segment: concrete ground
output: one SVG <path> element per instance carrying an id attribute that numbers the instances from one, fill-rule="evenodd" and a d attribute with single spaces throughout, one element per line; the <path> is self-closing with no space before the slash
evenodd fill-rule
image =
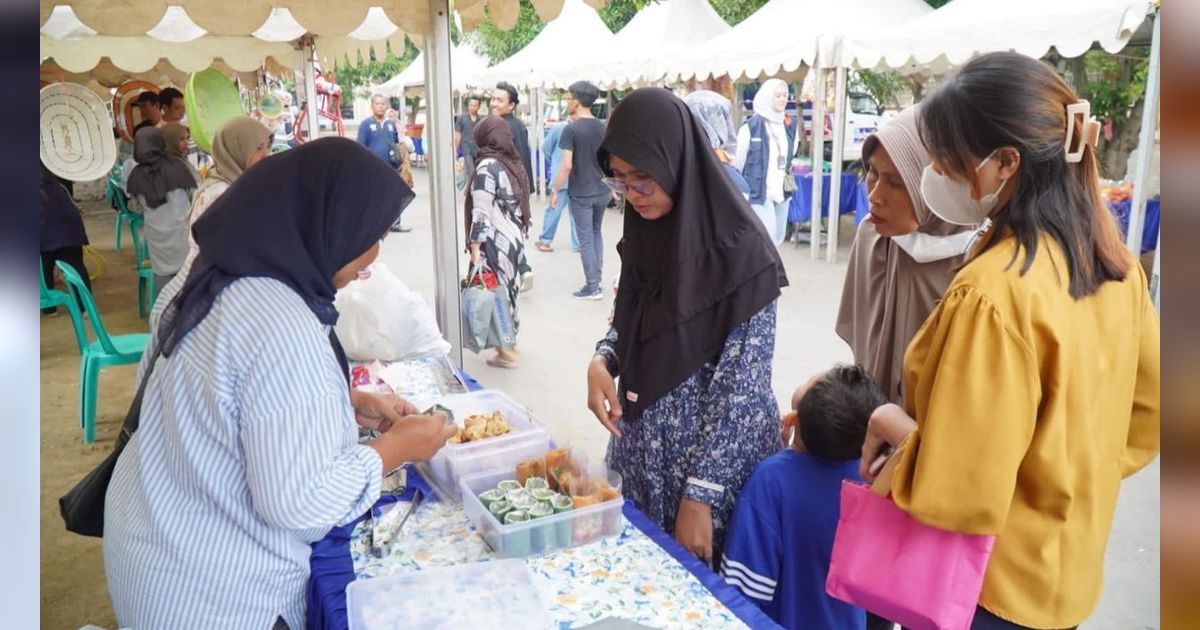
<path id="1" fill-rule="evenodd" d="M 464 354 L 464 368 L 486 386 L 505 390 L 550 425 L 555 441 L 585 447 L 593 457 L 602 457 L 608 434 L 586 408 L 585 369 L 596 341 L 604 335 L 611 306 L 611 280 L 618 270 L 615 246 L 621 231 L 621 213 L 611 209 L 605 217 L 605 300 L 580 302 L 569 294 L 584 283 L 579 256 L 570 251 L 567 220 L 560 224 L 553 254 L 530 248 L 529 257 L 535 272 L 534 290 L 521 296 L 520 369 L 506 370 L 486 366 L 485 355 Z M 98 541 L 65 533 L 57 513 L 56 499 L 109 451 L 132 395 L 134 367 L 111 368 L 103 373 L 96 445 L 83 446 L 77 418 L 78 358 L 65 316 L 42 319 L 42 598 L 42 627 L 75 629 L 86 623 L 115 627 L 105 585 Z M 780 403 L 786 404 L 794 387 L 832 364 L 852 360 L 849 351 L 833 331 L 853 226 L 848 218 L 843 223 L 839 263 L 812 260 L 807 246 L 784 245 L 782 254 L 791 283 L 780 298 L 773 387 Z M 1156 463 L 1124 484 L 1106 559 L 1106 586 L 1098 608 L 1084 628 L 1110 630 L 1159 627 L 1159 467 Z M 145 323 L 137 318 L 132 251 L 112 252 L 112 216 L 99 204 L 85 204 L 93 213 L 86 222 L 93 245 L 108 262 L 108 271 L 94 286 L 105 322 L 112 332 L 143 332 Z M 434 281 L 426 170 L 414 169 L 419 197 L 404 214 L 404 223 L 414 231 L 387 237 L 380 258 L 399 277 L 433 303 Z M 540 230 L 544 200 L 535 200 L 534 231 Z"/>

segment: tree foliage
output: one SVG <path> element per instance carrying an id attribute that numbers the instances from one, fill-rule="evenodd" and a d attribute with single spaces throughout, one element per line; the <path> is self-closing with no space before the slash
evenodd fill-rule
<path id="1" fill-rule="evenodd" d="M 397 56 L 389 44 L 380 59 L 375 48 L 371 49 L 368 58 L 364 60 L 360 55 L 356 64 L 350 64 L 348 59 L 339 60 L 335 67 L 337 82 L 342 88 L 344 94 L 351 95 L 358 94 L 360 90 L 387 80 L 402 72 L 415 58 L 420 51 L 406 38 L 404 50 Z"/>

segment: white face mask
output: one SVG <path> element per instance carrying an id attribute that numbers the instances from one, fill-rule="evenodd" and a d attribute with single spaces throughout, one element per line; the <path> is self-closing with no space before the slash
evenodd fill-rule
<path id="1" fill-rule="evenodd" d="M 891 240 L 917 262 L 922 264 L 963 255 L 973 243 L 979 231 L 965 231 L 950 235 L 940 236 L 917 232 L 891 237 Z"/>
<path id="2" fill-rule="evenodd" d="M 980 224 L 991 214 L 1008 179 L 1003 180 L 999 188 L 995 191 L 977 200 L 972 197 L 969 183 L 953 179 L 936 171 L 931 164 L 924 168 L 921 181 L 921 193 L 932 212 L 948 223 L 971 226 Z M 995 154 L 994 150 L 975 168 L 977 173 Z"/>

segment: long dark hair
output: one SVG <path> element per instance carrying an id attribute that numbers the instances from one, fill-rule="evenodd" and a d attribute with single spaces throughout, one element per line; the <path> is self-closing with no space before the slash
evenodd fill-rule
<path id="1" fill-rule="evenodd" d="M 992 248 L 1010 231 L 1026 252 L 1020 274 L 1028 272 L 1037 253 L 1041 231 L 1047 233 L 1060 244 L 1066 254 L 1070 294 L 1077 299 L 1095 293 L 1106 280 L 1123 280 L 1131 265 L 1115 221 L 1101 198 L 1094 150 L 1076 131 L 1070 146 L 1084 145 L 1082 161 L 1069 164 L 1065 159 L 1067 107 L 1080 99 L 1051 68 L 1036 59 L 1015 53 L 991 53 L 972 60 L 921 103 L 920 136 L 932 156 L 952 175 L 968 180 L 976 192 L 979 188 L 975 171 L 977 160 L 1002 147 L 1015 147 L 1021 158 L 1011 201 L 993 217 L 994 226 L 980 251 Z M 1081 131 L 1083 121 L 1077 119 L 1074 128 Z M 1019 247 L 1013 253 L 1013 263 L 1019 254 Z"/>

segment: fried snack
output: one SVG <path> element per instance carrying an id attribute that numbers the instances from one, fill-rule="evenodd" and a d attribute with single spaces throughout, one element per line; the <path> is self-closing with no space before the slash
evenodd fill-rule
<path id="1" fill-rule="evenodd" d="M 611 500 L 621 497 L 620 492 L 616 489 L 609 485 L 607 481 L 597 481 L 597 485 L 599 490 L 600 499 L 602 502 Z"/>
<path id="2" fill-rule="evenodd" d="M 524 485 L 526 480 L 531 477 L 537 477 L 546 478 L 546 468 L 544 459 L 541 457 L 536 457 L 519 463 L 516 468 L 516 477 L 518 482 Z"/>
<path id="3" fill-rule="evenodd" d="M 499 411 L 486 414 L 472 414 L 464 419 L 464 426 L 460 428 L 457 435 L 450 438 L 448 442 L 455 444 L 466 443 L 513 432 Z"/>

